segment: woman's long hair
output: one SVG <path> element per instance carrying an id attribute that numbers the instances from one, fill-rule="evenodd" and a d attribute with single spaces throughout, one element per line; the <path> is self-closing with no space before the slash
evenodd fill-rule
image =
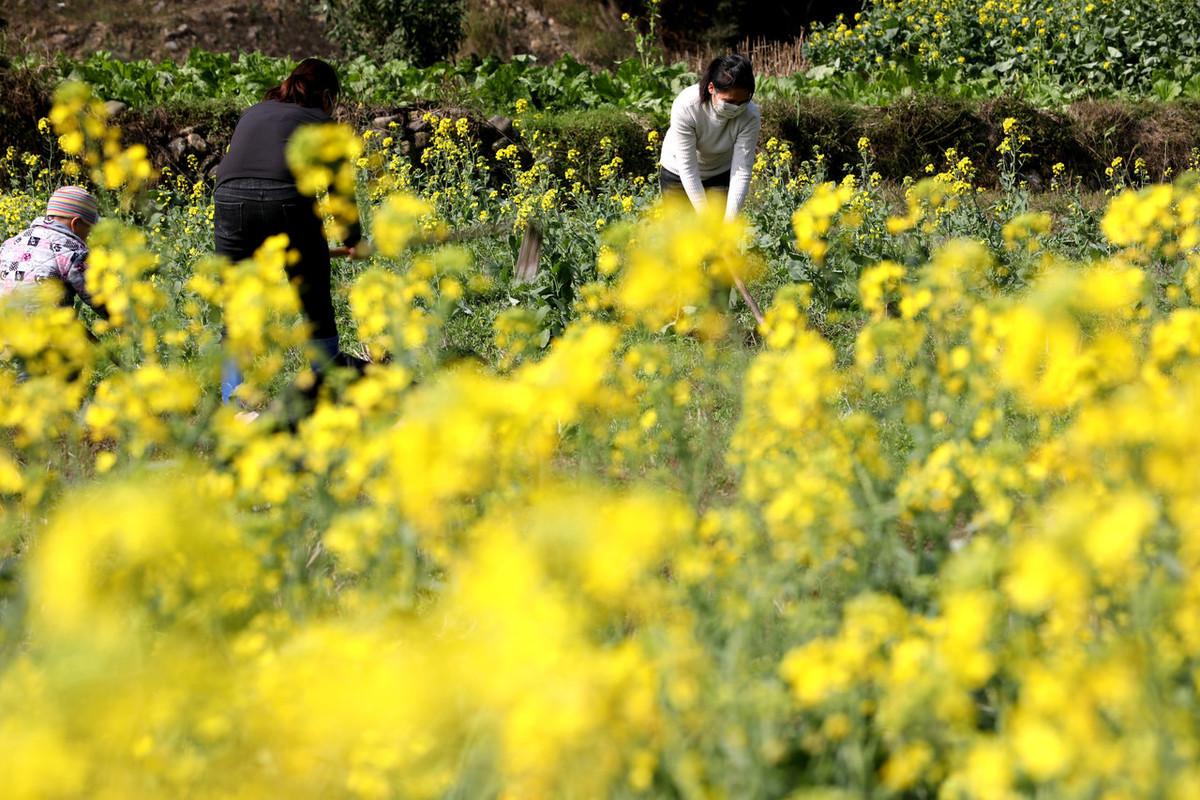
<path id="1" fill-rule="evenodd" d="M 712 99 L 708 87 L 710 83 L 718 90 L 724 91 L 736 88 L 744 89 L 752 96 L 755 90 L 755 81 L 751 64 L 748 58 L 738 53 L 716 57 L 709 65 L 700 81 L 700 99 L 703 104 L 710 104 Z"/>
<path id="2" fill-rule="evenodd" d="M 325 61 L 315 58 L 305 58 L 296 66 L 288 77 L 278 86 L 272 88 L 265 94 L 264 99 L 297 104 L 305 107 L 333 109 L 340 91 L 340 83 L 335 69 Z"/>

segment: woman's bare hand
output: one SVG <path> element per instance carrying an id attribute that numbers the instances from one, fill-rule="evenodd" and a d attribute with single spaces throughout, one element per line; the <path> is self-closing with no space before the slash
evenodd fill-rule
<path id="1" fill-rule="evenodd" d="M 374 249 L 370 242 L 364 239 L 359 241 L 354 247 L 334 247 L 329 249 L 329 254 L 331 258 L 345 257 L 355 260 L 359 260 L 367 258 L 374 254 Z"/>

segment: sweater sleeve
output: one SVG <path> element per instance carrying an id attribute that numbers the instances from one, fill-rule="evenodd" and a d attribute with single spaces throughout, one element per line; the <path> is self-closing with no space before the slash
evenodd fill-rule
<path id="1" fill-rule="evenodd" d="M 761 116 L 755 113 L 746 126 L 739 131 L 734 145 L 732 158 L 729 193 L 727 198 L 725 218 L 728 220 L 734 218 L 740 211 L 747 197 L 761 126 Z"/>
<path id="2" fill-rule="evenodd" d="M 697 211 L 703 209 L 706 204 L 706 196 L 699 170 L 699 154 L 697 145 L 696 122 L 685 102 L 677 99 L 672 109 L 671 122 L 664 143 L 676 156 L 676 162 L 680 179 L 687 196 Z"/>

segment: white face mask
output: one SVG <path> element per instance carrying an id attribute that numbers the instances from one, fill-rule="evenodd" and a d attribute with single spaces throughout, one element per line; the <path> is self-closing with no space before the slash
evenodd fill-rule
<path id="1" fill-rule="evenodd" d="M 714 95 L 712 98 L 712 104 L 714 112 L 720 119 L 730 120 L 740 116 L 745 110 L 747 104 L 736 105 L 725 101 Z"/>

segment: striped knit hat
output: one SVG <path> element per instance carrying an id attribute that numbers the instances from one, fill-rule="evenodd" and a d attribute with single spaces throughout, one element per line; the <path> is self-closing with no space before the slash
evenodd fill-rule
<path id="1" fill-rule="evenodd" d="M 97 199 L 83 188 L 76 186 L 64 186 L 54 192 L 48 202 L 45 214 L 70 218 L 77 217 L 90 224 L 95 224 L 99 218 L 99 209 Z"/>

